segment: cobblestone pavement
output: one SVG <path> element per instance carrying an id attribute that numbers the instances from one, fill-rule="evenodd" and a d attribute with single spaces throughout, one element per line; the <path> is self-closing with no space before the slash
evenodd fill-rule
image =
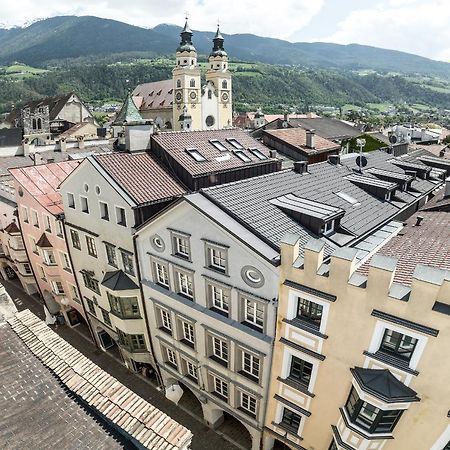
<path id="1" fill-rule="evenodd" d="M 122 383 L 155 406 L 192 431 L 194 435 L 191 448 L 195 450 L 236 450 L 246 448 L 238 444 L 234 445 L 219 431 L 213 430 L 203 423 L 202 418 L 193 415 L 187 407 L 181 408 L 165 398 L 164 394 L 157 390 L 155 386 L 130 371 L 119 361 L 108 353 L 99 349 L 86 337 L 75 328 L 71 328 L 67 326 L 52 326 L 53 330 L 104 370 L 116 378 Z M 42 306 L 37 299 L 26 294 L 15 281 L 1 281 L 14 302 L 18 310 L 28 309 L 44 320 L 45 318 Z M 243 443 L 247 441 L 247 436 L 232 436 L 238 441 Z"/>

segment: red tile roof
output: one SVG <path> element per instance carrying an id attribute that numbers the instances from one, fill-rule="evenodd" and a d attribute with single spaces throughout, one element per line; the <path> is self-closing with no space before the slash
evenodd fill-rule
<path id="1" fill-rule="evenodd" d="M 410 284 L 414 270 L 418 264 L 427 265 L 446 270 L 450 270 L 450 211 L 436 211 L 420 210 L 409 219 L 406 226 L 401 232 L 386 243 L 376 254 L 393 257 L 398 259 L 394 281 L 404 284 Z M 370 259 L 358 271 L 364 274 L 368 273 Z M 418 215 L 424 218 L 419 226 L 416 225 Z"/>
<path id="2" fill-rule="evenodd" d="M 63 212 L 62 198 L 58 190 L 60 183 L 80 164 L 81 160 L 70 160 L 68 161 L 11 169 L 10 172 L 18 184 L 19 184 L 27 191 L 45 208 L 52 214 L 56 215 Z"/>
<path id="3" fill-rule="evenodd" d="M 154 156 L 148 153 L 125 153 L 118 152 L 100 155 L 91 156 L 137 204 L 154 203 L 180 196 L 184 194 L 186 190 L 180 183 L 175 180 L 157 160 Z"/>
<path id="4" fill-rule="evenodd" d="M 173 79 L 159 81 L 137 85 L 132 94 L 134 100 L 135 97 L 141 97 L 143 101 L 139 100 L 135 101 L 141 111 L 143 110 L 167 108 L 172 108 L 173 104 Z"/>
<path id="5" fill-rule="evenodd" d="M 286 129 L 268 130 L 264 130 L 264 134 L 266 134 L 277 139 L 278 141 L 282 141 L 291 146 L 307 154 L 315 154 L 329 151 L 339 149 L 340 146 L 329 140 L 314 134 L 314 150 L 306 146 L 306 130 L 301 128 L 288 128 Z"/>
<path id="6" fill-rule="evenodd" d="M 229 128 L 231 129 L 184 132 L 164 132 L 152 136 L 153 140 L 168 153 L 193 176 L 198 176 L 214 172 L 220 172 L 254 165 L 263 164 L 277 160 L 276 158 L 270 158 L 270 152 L 269 148 L 253 138 L 249 134 L 238 128 Z M 250 162 L 244 162 L 235 154 L 236 148 L 229 143 L 228 139 L 235 139 L 242 145 L 244 154 L 250 158 Z M 197 149 L 207 160 L 199 162 L 194 160 L 186 151 L 186 149 Z M 247 149 L 257 149 L 266 156 L 266 160 L 260 160 Z M 220 151 L 209 141 L 217 140 L 224 146 L 226 150 Z"/>

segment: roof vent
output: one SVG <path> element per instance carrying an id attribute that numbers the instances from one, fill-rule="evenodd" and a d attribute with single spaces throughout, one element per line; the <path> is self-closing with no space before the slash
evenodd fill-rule
<path id="1" fill-rule="evenodd" d="M 270 150 L 269 153 L 269 157 L 272 158 L 277 158 L 277 151 L 275 150 Z"/>
<path id="2" fill-rule="evenodd" d="M 294 172 L 298 173 L 299 174 L 307 173 L 308 171 L 308 166 L 307 161 L 295 161 L 294 164 Z"/>
<path id="3" fill-rule="evenodd" d="M 417 215 L 416 220 L 415 226 L 420 226 L 422 221 L 424 220 L 424 217 L 422 216 L 418 216 Z"/>
<path id="4" fill-rule="evenodd" d="M 338 154 L 336 155 L 329 155 L 328 158 L 329 162 L 334 165 L 340 165 L 340 155 Z"/>
<path id="5" fill-rule="evenodd" d="M 315 147 L 315 130 L 313 129 L 311 129 L 306 131 L 306 146 L 311 149 L 314 149 Z"/>

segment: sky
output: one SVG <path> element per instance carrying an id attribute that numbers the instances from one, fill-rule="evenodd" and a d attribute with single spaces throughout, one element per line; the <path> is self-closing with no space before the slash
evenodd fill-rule
<path id="1" fill-rule="evenodd" d="M 249 33 L 288 40 L 292 42 L 331 42 L 343 44 L 356 43 L 403 51 L 450 63 L 450 0 L 283 0 L 276 2 L 272 0 L 126 0 L 71 0 L 66 2 L 59 0 L 0 0 L 0 25 L 5 27 L 22 26 L 39 19 L 60 15 L 91 15 L 118 20 L 141 27 L 150 28 L 162 23 L 183 25 L 185 12 L 189 12 L 189 23 L 193 30 L 214 30 L 219 19 L 224 34 Z"/>

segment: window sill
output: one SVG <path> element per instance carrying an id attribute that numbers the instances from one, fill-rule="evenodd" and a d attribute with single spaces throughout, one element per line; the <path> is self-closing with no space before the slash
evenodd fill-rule
<path id="1" fill-rule="evenodd" d="M 117 225 L 125 227 L 127 226 L 127 224 L 123 222 L 117 222 Z"/>
<path id="2" fill-rule="evenodd" d="M 254 419 L 256 419 L 256 413 L 254 413 L 240 406 L 241 407 L 237 407 L 238 410 L 245 414 Z"/>
<path id="3" fill-rule="evenodd" d="M 171 256 L 172 256 L 179 259 L 183 260 L 183 261 L 192 263 L 190 256 L 177 253 L 172 253 Z"/>
<path id="4" fill-rule="evenodd" d="M 226 277 L 229 278 L 230 278 L 226 270 L 222 270 L 213 266 L 204 266 L 204 269 L 206 269 L 221 275 Z"/>
<path id="5" fill-rule="evenodd" d="M 62 269 L 68 273 L 72 274 L 73 273 L 71 269 L 67 268 L 64 268 Z"/>
<path id="6" fill-rule="evenodd" d="M 278 381 L 287 385 L 299 391 L 312 398 L 314 398 L 316 394 L 311 393 L 306 385 L 301 383 L 296 380 L 292 378 L 285 378 L 277 377 Z"/>
<path id="7" fill-rule="evenodd" d="M 197 379 L 194 377 L 188 374 L 186 374 L 185 377 L 194 383 L 198 385 L 198 379 Z"/>
<path id="8" fill-rule="evenodd" d="M 157 282 L 155 282 L 155 284 L 162 288 L 168 290 L 169 292 L 170 288 L 170 287 L 161 283 Z"/>
<path id="9" fill-rule="evenodd" d="M 254 324 L 249 322 L 243 321 L 242 324 L 262 334 L 264 334 L 264 329 Z"/>
<path id="10" fill-rule="evenodd" d="M 297 438 L 301 440 L 303 440 L 298 434 L 298 428 L 299 427 L 295 428 L 283 423 L 284 422 L 275 423 L 277 422 L 272 422 L 272 424 L 285 430 L 296 437 Z"/>
<path id="11" fill-rule="evenodd" d="M 193 302 L 194 300 L 194 298 L 181 292 L 176 292 L 176 294 L 188 300 Z"/>
<path id="12" fill-rule="evenodd" d="M 215 391 L 214 391 L 210 393 L 222 401 L 228 404 L 228 398 Z"/>
<path id="13" fill-rule="evenodd" d="M 43 264 L 48 267 L 57 267 L 57 263 L 48 263 L 44 261 Z"/>
<path id="14" fill-rule="evenodd" d="M 177 365 L 169 361 L 165 361 L 165 365 L 166 364 L 172 368 L 178 371 L 178 369 Z"/>
<path id="15" fill-rule="evenodd" d="M 98 258 L 98 256 L 90 253 L 87 254 L 90 256 L 96 258 Z"/>
<path id="16" fill-rule="evenodd" d="M 419 372 L 415 370 L 410 368 L 408 364 L 404 361 L 393 356 L 384 353 L 379 351 L 372 353 L 366 351 L 362 352 L 364 355 L 391 366 L 401 370 L 407 373 L 417 376 Z"/>
<path id="17" fill-rule="evenodd" d="M 193 349 L 195 349 L 195 343 L 192 342 L 187 340 L 188 339 L 181 339 L 180 342 L 189 347 Z"/>
<path id="18" fill-rule="evenodd" d="M 158 328 L 158 329 L 168 335 L 172 336 L 172 331 L 162 326 Z"/>
<path id="19" fill-rule="evenodd" d="M 229 316 L 229 312 L 227 312 L 213 306 L 213 307 L 210 308 L 210 310 L 220 315 L 228 318 Z"/>
<path id="20" fill-rule="evenodd" d="M 109 217 L 101 217 L 101 219 L 109 222 Z"/>
<path id="21" fill-rule="evenodd" d="M 326 339 L 328 338 L 328 336 L 320 332 L 319 329 L 309 324 L 309 322 L 304 321 L 298 318 L 293 318 L 295 319 L 283 319 L 283 322 L 303 330 L 321 338 Z"/>
<path id="22" fill-rule="evenodd" d="M 228 368 L 228 362 L 214 355 L 210 355 L 209 358 L 212 360 L 225 367 Z"/>
<path id="23" fill-rule="evenodd" d="M 251 381 L 257 384 L 259 384 L 259 378 L 244 371 L 245 370 L 239 370 L 238 373 Z"/>
<path id="24" fill-rule="evenodd" d="M 343 420 L 347 428 L 355 432 L 363 437 L 368 440 L 381 440 L 394 439 L 391 433 L 371 433 L 361 428 L 352 422 L 348 416 L 345 408 L 341 407 L 340 410 Z"/>

